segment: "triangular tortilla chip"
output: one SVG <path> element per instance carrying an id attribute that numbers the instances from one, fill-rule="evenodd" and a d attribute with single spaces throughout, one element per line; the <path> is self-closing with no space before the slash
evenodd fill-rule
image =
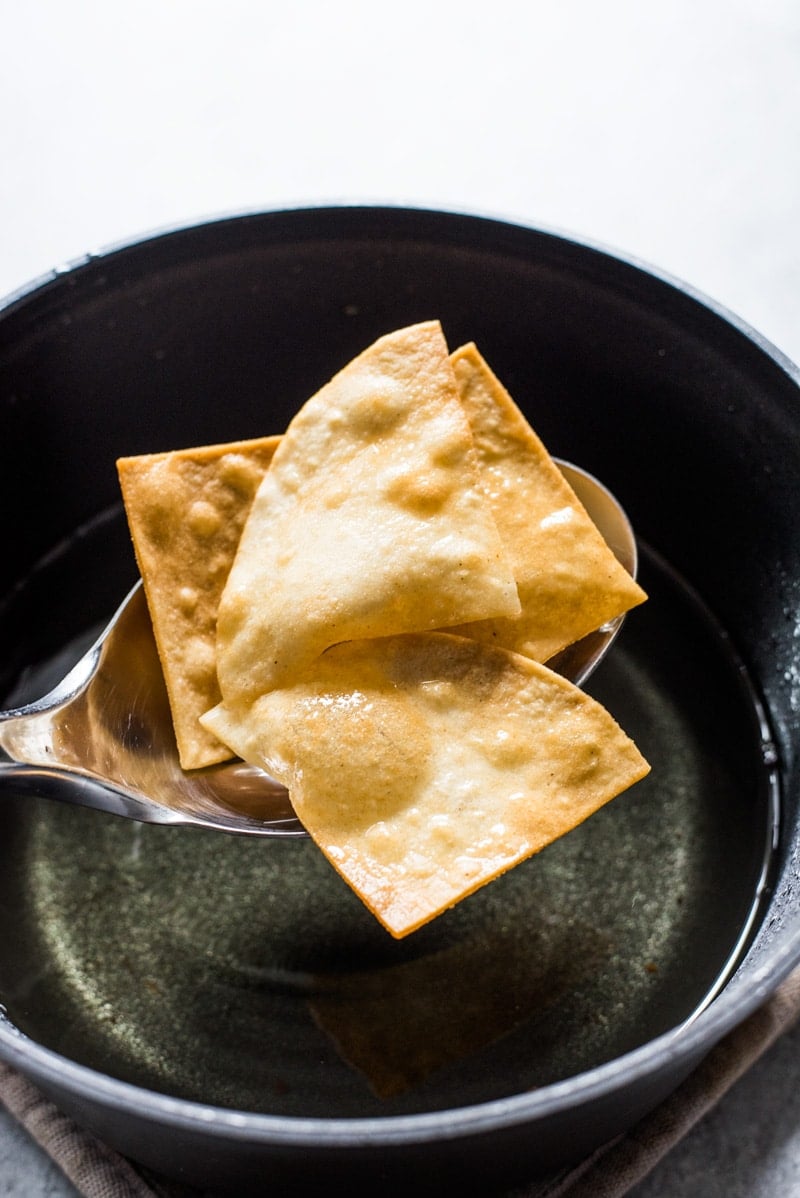
<path id="1" fill-rule="evenodd" d="M 522 607 L 518 615 L 474 623 L 453 630 L 524 654 L 538 661 L 546 661 L 560 650 L 646 599 L 645 593 L 615 557 L 535 432 L 472 343 L 455 351 L 451 357 L 462 401 L 472 428 L 481 476 L 503 542 L 512 561 Z"/>
<path id="2" fill-rule="evenodd" d="M 202 767 L 230 758 L 231 752 L 198 723 L 198 717 L 221 698 L 216 675 L 216 613 L 251 502 L 279 443 L 278 436 L 254 440 L 119 459 L 117 466 L 125 507 L 167 686 L 181 765 L 185 769 Z"/>
<path id="3" fill-rule="evenodd" d="M 217 646 L 219 681 L 227 702 L 249 699 L 291 681 L 330 645 L 346 640 L 424 630 L 491 616 L 512 615 L 520 610 L 515 579 L 480 482 L 469 424 L 461 404 L 440 323 L 428 322 L 384 336 L 345 367 L 305 405 L 290 423 L 251 509 L 219 609 Z"/>
<path id="4" fill-rule="evenodd" d="M 462 637 L 433 632 L 342 644 L 331 648 L 292 686 L 266 694 L 248 708 L 217 707 L 203 722 L 245 759 L 277 776 L 288 787 L 296 813 L 323 852 L 393 936 L 401 938 L 571 829 L 648 772 L 648 764 L 604 708 L 566 680 L 533 660 Z"/>

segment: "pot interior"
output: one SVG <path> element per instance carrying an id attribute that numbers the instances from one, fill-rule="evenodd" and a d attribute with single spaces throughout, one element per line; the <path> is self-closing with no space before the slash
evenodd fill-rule
<path id="1" fill-rule="evenodd" d="M 124 596 L 136 573 L 113 472 L 116 456 L 280 432 L 303 400 L 375 336 L 418 319 L 441 317 L 451 345 L 474 338 L 553 452 L 592 470 L 620 494 L 641 537 L 641 579 L 650 601 L 629 616 L 613 651 L 589 685 L 651 760 L 652 775 L 560 841 L 403 942 L 391 941 L 309 842 L 263 842 L 192 830 L 148 827 L 45 800 L 4 794 L 0 817 L 0 1001 L 11 1023 L 41 1044 L 110 1075 L 167 1093 L 239 1109 L 289 1115 L 354 1116 L 440 1110 L 532 1090 L 602 1064 L 697 1016 L 738 968 L 783 883 L 794 818 L 791 707 L 797 699 L 784 665 L 797 629 L 784 613 L 798 585 L 797 543 L 787 538 L 797 446 L 785 437 L 793 384 L 755 344 L 691 298 L 637 270 L 567 241 L 461 217 L 353 211 L 238 219 L 157 239 L 96 260 L 11 306 L 0 321 L 0 401 L 7 430 L 1 446 L 7 535 L 0 614 L 1 691 L 7 703 L 43 692 Z M 783 842 L 777 835 L 779 790 L 783 790 Z"/>

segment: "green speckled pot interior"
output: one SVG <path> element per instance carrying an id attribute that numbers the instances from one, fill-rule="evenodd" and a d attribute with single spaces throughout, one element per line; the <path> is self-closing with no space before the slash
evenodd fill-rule
<path id="1" fill-rule="evenodd" d="M 27 1034 L 72 1059 L 144 1087 L 233 1108 L 298 1116 L 359 1116 L 416 1112 L 493 1099 L 559 1081 L 616 1057 L 693 1017 L 732 969 L 752 921 L 772 839 L 773 806 L 751 699 L 717 627 L 681 583 L 645 548 L 642 577 L 651 599 L 627 621 L 620 640 L 589 686 L 639 742 L 653 768 L 649 778 L 557 843 L 402 943 L 390 939 L 310 842 L 267 842 L 189 829 L 153 827 L 29 797 L 3 804 L 0 988 L 8 1016 Z M 50 595 L 67 583 L 71 553 L 68 547 L 36 580 Z M 87 534 L 108 561 L 119 518 Z M 26 680 L 33 693 L 47 684 L 40 671 Z"/>

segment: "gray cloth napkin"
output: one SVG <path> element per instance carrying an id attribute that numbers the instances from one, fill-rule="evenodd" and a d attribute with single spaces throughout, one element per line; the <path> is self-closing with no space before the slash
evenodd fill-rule
<path id="1" fill-rule="evenodd" d="M 651 1171 L 767 1049 L 800 1018 L 800 969 L 785 981 L 766 1004 L 719 1043 L 689 1078 L 655 1111 L 630 1130 L 574 1168 L 516 1190 L 511 1198 L 621 1198 Z M 0 1062 L 0 1100 L 85 1198 L 213 1198 L 213 1194 L 157 1178 L 105 1146 L 59 1111 L 29 1080 Z"/>

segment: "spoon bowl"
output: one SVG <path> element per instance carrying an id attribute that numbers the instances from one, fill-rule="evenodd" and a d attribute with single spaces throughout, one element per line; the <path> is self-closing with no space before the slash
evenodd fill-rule
<path id="1" fill-rule="evenodd" d="M 196 771 L 183 771 L 179 765 L 166 689 L 142 585 L 138 581 L 95 642 L 57 686 L 35 702 L 0 713 L 0 750 L 9 760 L 0 759 L 0 788 L 63 800 L 148 823 L 196 825 L 234 833 L 274 837 L 295 837 L 308 835 L 294 813 L 286 789 L 266 773 L 237 759 Z M 633 530 L 621 505 L 597 479 L 571 464 L 557 463 L 620 562 L 634 577 L 638 567 Z M 578 685 L 583 685 L 609 649 L 624 620 L 621 616 L 562 651 L 547 664 Z"/>

